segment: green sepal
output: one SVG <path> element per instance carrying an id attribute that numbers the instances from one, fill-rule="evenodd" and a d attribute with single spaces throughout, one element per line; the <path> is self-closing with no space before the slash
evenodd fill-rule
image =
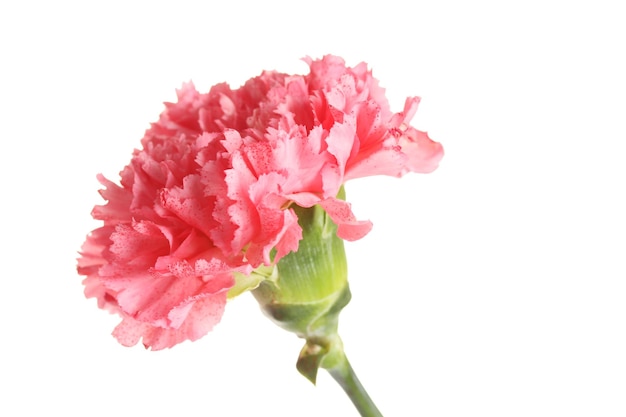
<path id="1" fill-rule="evenodd" d="M 337 334 L 335 337 L 328 339 L 308 339 L 301 351 L 296 366 L 298 371 L 312 383 L 316 385 L 316 379 L 319 368 L 331 369 L 341 356 L 343 351 L 343 345 Z"/>
<path id="2" fill-rule="evenodd" d="M 280 327 L 295 334 L 304 339 L 311 339 L 327 337 L 337 332 L 339 314 L 352 298 L 347 282 L 344 288 L 320 300 L 301 303 L 287 303 L 275 302 L 262 304 L 262 308 L 265 314 Z M 253 293 L 259 301 L 261 294 L 266 295 L 272 285 L 271 281 L 264 281 Z"/>
<path id="3" fill-rule="evenodd" d="M 343 241 L 336 234 L 337 227 L 324 210 L 319 206 L 305 208 L 293 206 L 303 231 L 303 238 L 300 242 L 298 250 L 287 255 L 280 260 L 272 271 L 252 292 L 264 312 L 279 326 L 306 340 L 305 347 L 301 350 L 297 364 L 297 368 L 301 374 L 315 384 L 317 372 L 320 367 L 327 369 L 334 367 L 338 357 L 343 357 L 343 346 L 337 333 L 339 312 L 349 303 L 351 297 L 347 277 L 347 265 Z"/>

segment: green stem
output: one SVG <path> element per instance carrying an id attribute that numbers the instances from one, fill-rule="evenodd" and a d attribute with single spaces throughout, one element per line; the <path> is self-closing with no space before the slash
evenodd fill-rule
<path id="1" fill-rule="evenodd" d="M 343 389 L 356 407 L 362 417 L 383 417 L 381 413 L 376 406 L 360 382 L 355 373 L 346 356 L 342 351 L 335 366 L 327 370 Z"/>

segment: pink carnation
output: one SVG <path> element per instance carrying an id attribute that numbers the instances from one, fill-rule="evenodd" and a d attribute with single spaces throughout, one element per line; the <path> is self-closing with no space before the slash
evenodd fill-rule
<path id="1" fill-rule="evenodd" d="M 408 98 L 402 113 L 391 113 L 382 89 L 363 63 L 349 69 L 340 57 L 327 56 L 320 60 L 305 59 L 311 70 L 307 76 L 265 72 L 235 91 L 225 84 L 217 84 L 206 94 L 198 93 L 191 82 L 178 91 L 178 103 L 166 103 L 166 110 L 144 135 L 141 150 L 135 150 L 129 165 L 121 172 L 120 186 L 99 175 L 105 205 L 95 207 L 92 214 L 104 224 L 88 236 L 78 261 L 78 272 L 85 276 L 85 295 L 97 298 L 99 306 L 119 314 L 123 318 L 112 334 L 124 345 L 142 344 L 156 350 L 204 336 L 221 318 L 229 290 L 235 283 L 235 272 L 245 274 L 262 265 L 271 265 L 296 248 L 303 234 L 292 205 L 307 207 L 320 204 L 337 224 L 339 238 L 357 240 L 369 232 L 372 223 L 356 219 L 349 203 L 336 198 L 341 186 L 350 179 L 372 175 L 401 176 L 409 171 L 426 173 L 435 169 L 443 154 L 442 146 L 409 125 L 420 99 Z"/>

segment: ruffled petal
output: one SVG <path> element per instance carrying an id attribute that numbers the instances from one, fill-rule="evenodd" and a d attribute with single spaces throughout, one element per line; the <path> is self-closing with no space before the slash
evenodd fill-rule
<path id="1" fill-rule="evenodd" d="M 418 173 L 429 173 L 435 170 L 438 166 L 444 154 L 442 144 L 431 140 L 426 133 L 410 127 L 401 137 L 399 141 L 401 148 L 403 154 L 407 155 L 407 160 L 406 165 L 410 171 Z"/>
<path id="2" fill-rule="evenodd" d="M 221 319 L 226 303 L 226 292 L 221 292 L 217 294 L 206 294 L 189 301 L 180 307 L 173 310 L 170 318 L 172 322 L 180 323 L 177 328 L 166 328 L 157 326 L 125 316 L 122 321 L 113 331 L 113 335 L 123 346 L 135 346 L 141 339 L 144 346 L 153 350 L 160 350 L 172 347 L 186 340 L 194 341 L 206 335 Z M 185 319 L 181 321 L 179 314 L 184 314 Z"/>
<path id="3" fill-rule="evenodd" d="M 320 202 L 321 205 L 338 227 L 337 234 L 340 238 L 350 241 L 358 240 L 365 236 L 371 230 L 373 225 L 370 221 L 358 221 L 351 210 L 351 205 L 345 201 L 334 198 L 329 198 Z"/>

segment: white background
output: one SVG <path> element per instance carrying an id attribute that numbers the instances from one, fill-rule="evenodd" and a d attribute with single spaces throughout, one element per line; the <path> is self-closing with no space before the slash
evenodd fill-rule
<path id="1" fill-rule="evenodd" d="M 119 319 L 97 309 L 95 301 L 84 299 L 74 260 L 86 234 L 98 225 L 88 214 L 99 201 L 95 176 L 100 171 L 114 180 L 147 128 L 183 81 L 193 80 L 202 91 L 223 80 L 235 87 L 265 69 L 305 74 L 302 56 L 342 55 L 351 66 L 365 60 L 386 89 L 393 109 L 399 112 L 407 95 L 423 97 L 413 124 L 444 145 L 446 155 L 436 173 L 402 178 L 367 178 L 348 184 L 348 196 L 358 216 L 374 221 L 374 230 L 365 239 L 348 245 L 353 302 L 344 310 L 340 328 L 351 362 L 385 416 L 626 416 L 626 205 L 624 201 L 626 120 L 625 14 L 616 1 L 430 2 L 252 1 L 170 2 L 4 1 L 0 6 L 1 257 L 0 300 L 0 415 L 176 416 L 357 416 L 351 404 L 331 378 L 322 373 L 315 388 L 295 371 L 295 361 L 302 342 L 264 319 L 248 293 L 230 303 L 221 324 L 202 340 L 159 352 L 120 346 L 109 334 Z"/>

